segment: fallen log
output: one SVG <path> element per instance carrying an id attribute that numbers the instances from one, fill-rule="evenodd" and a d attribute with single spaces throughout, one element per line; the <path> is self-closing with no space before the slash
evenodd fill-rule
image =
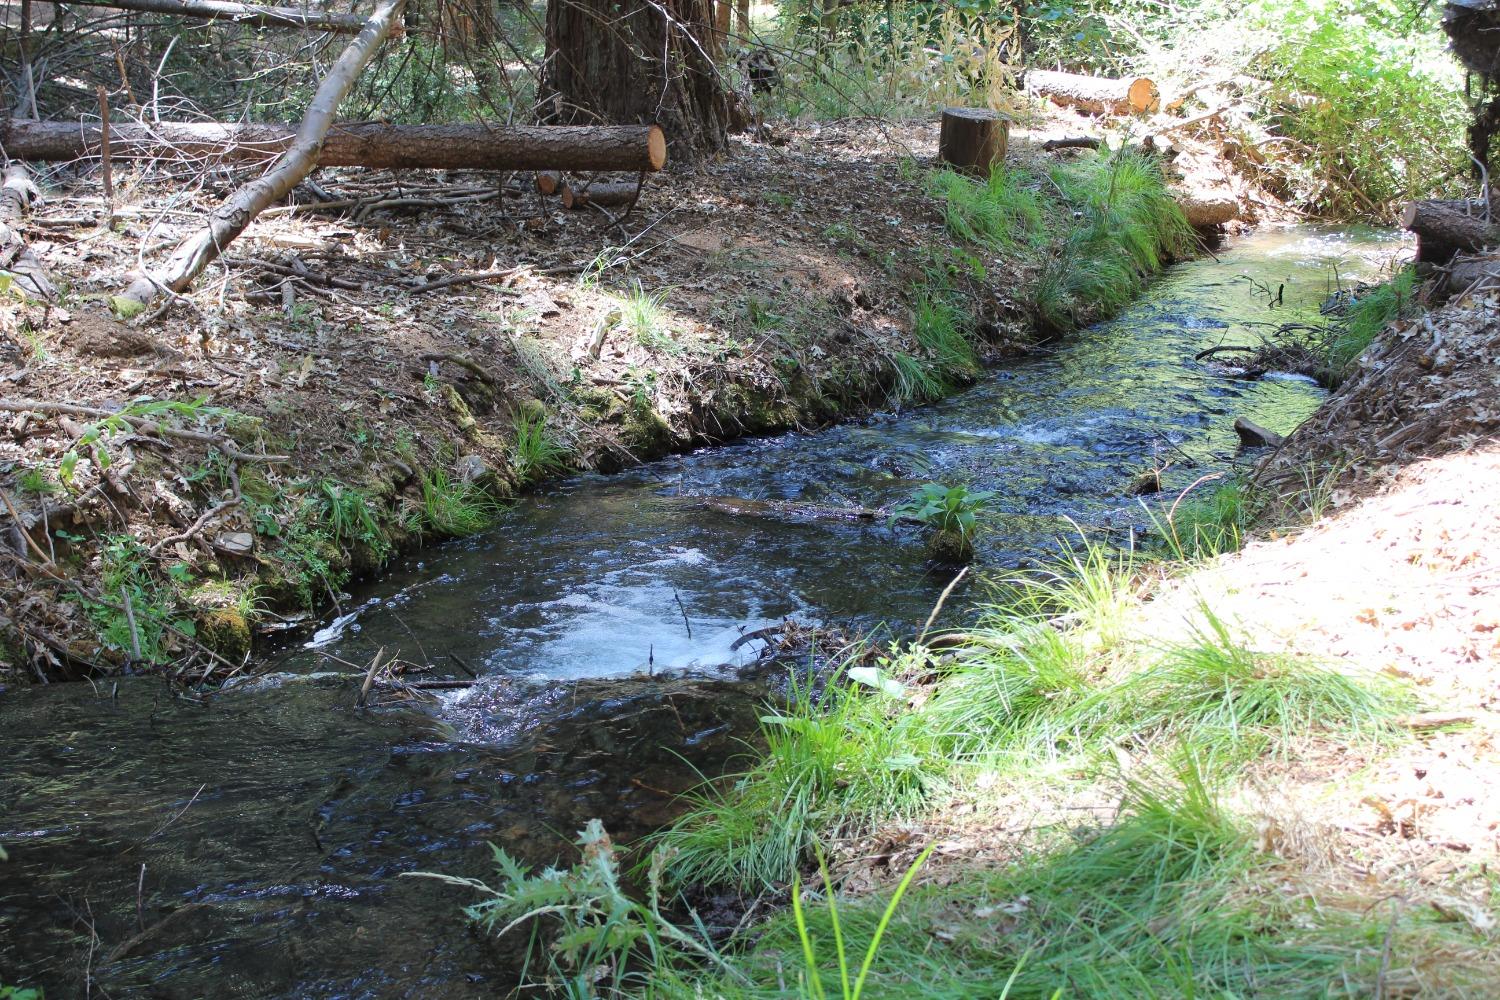
<path id="1" fill-rule="evenodd" d="M 1401 213 L 1401 225 L 1418 236 L 1417 261 L 1421 263 L 1445 264 L 1458 252 L 1476 252 L 1489 247 L 1500 246 L 1500 227 L 1486 220 L 1481 209 L 1476 209 L 1474 203 L 1466 201 L 1421 200 L 1406 203 Z"/>
<path id="2" fill-rule="evenodd" d="M 278 27 L 352 34 L 357 33 L 364 24 L 363 17 L 352 13 L 338 13 L 290 7 L 269 7 L 223 0 L 69 0 L 74 4 L 211 20 L 224 20 L 260 27 Z"/>
<path id="3" fill-rule="evenodd" d="M 1084 148 L 1098 151 L 1102 144 L 1102 140 L 1096 137 L 1086 136 L 1079 137 L 1064 137 L 1047 140 L 1042 143 L 1040 148 L 1044 151 L 1053 151 L 1061 149 Z"/>
<path id="4" fill-rule="evenodd" d="M 1196 228 L 1206 228 L 1225 224 L 1241 216 L 1239 201 L 1230 194 L 1188 194 L 1179 192 L 1173 194 L 1188 223 Z"/>
<path id="5" fill-rule="evenodd" d="M 571 210 L 583 209 L 589 205 L 608 206 L 619 206 L 633 204 L 640 194 L 640 185 L 635 182 L 596 182 L 591 184 L 575 186 L 567 183 L 561 188 L 561 200 L 564 208 Z"/>
<path id="6" fill-rule="evenodd" d="M 948 107 L 942 110 L 938 157 L 940 162 L 964 172 L 988 175 L 993 166 L 1004 161 L 1008 145 L 1008 121 L 995 111 L 985 108 Z"/>
<path id="7" fill-rule="evenodd" d="M 1028 91 L 1048 98 L 1055 103 L 1074 107 L 1096 114 L 1139 114 L 1157 111 L 1160 106 L 1160 95 L 1156 84 L 1147 77 L 1117 78 L 1095 77 L 1054 71 L 1032 70 L 1025 74 L 1025 86 Z"/>
<path id="8" fill-rule="evenodd" d="M 1477 256 L 1456 255 L 1446 268 L 1446 285 L 1449 292 L 1460 293 L 1479 288 L 1490 289 L 1500 284 L 1500 255 L 1489 254 Z"/>
<path id="9" fill-rule="evenodd" d="M 289 194 L 318 164 L 320 151 L 341 101 L 388 37 L 406 0 L 382 0 L 353 41 L 346 47 L 321 81 L 293 142 L 270 170 L 238 189 L 208 218 L 208 223 L 181 244 L 161 269 L 138 277 L 113 301 L 121 315 L 144 308 L 164 289 L 174 294 L 183 291 L 267 207 Z"/>
<path id="10" fill-rule="evenodd" d="M 48 278 L 43 264 L 14 228 L 24 217 L 37 190 L 23 165 L 13 164 L 6 167 L 0 185 L 0 274 L 10 275 L 15 287 L 28 295 L 48 301 L 56 299 L 56 290 Z"/>
<path id="11" fill-rule="evenodd" d="M 320 146 L 314 150 L 315 166 L 499 170 L 580 170 L 659 171 L 666 162 L 666 141 L 659 126 L 491 126 L 480 124 L 428 125 L 396 125 L 384 123 L 345 123 L 329 126 Z M 195 123 L 111 123 L 110 152 L 113 159 L 178 157 L 265 163 L 290 152 L 298 142 L 298 130 L 277 124 Z M 93 124 L 15 119 L 0 124 L 0 144 L 11 157 L 26 160 L 71 160 L 101 154 L 101 128 Z"/>

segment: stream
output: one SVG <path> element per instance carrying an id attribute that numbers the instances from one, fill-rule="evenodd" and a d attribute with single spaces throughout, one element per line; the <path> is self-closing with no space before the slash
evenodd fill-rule
<path id="1" fill-rule="evenodd" d="M 0 846 L 0 984 L 45 985 L 48 998 L 496 997 L 515 979 L 521 936 L 493 941 L 471 932 L 458 909 L 471 895 L 403 872 L 489 877 L 488 841 L 536 864 L 556 860 L 588 818 L 599 816 L 618 841 L 629 841 L 671 821 L 672 795 L 731 765 L 754 734 L 767 683 L 725 666 L 753 659 L 760 643 L 736 638 L 784 619 L 906 631 L 924 620 L 952 574 L 929 571 L 919 531 L 896 525 L 742 517 L 703 509 L 687 498 L 719 496 L 881 508 L 930 480 L 997 491 L 978 545 L 976 572 L 943 610 L 946 623 L 962 623 L 1008 574 L 1055 556 L 1061 536 L 1128 539 L 1151 519 L 1124 487 L 1136 472 L 1168 459 L 1167 497 L 1234 460 L 1236 416 L 1288 433 L 1323 395 L 1309 380 L 1274 373 L 1255 382 L 1229 378 L 1192 357 L 1207 346 L 1254 343 L 1261 325 L 1313 319 L 1335 281 L 1372 280 L 1400 243 L 1381 231 L 1305 227 L 1264 230 L 1199 260 L 1172 267 L 1123 315 L 986 373 L 976 386 L 941 403 L 811 433 L 752 440 L 661 461 L 616 476 L 579 475 L 520 501 L 484 534 L 416 554 L 356 593 L 317 635 L 261 665 L 278 673 L 346 672 L 384 648 L 477 683 L 429 705 L 356 709 L 357 682 L 333 677 L 187 697 L 150 678 L 0 689 Z"/>

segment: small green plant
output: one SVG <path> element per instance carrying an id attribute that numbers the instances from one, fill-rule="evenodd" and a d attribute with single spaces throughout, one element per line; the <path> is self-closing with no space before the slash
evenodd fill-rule
<path id="1" fill-rule="evenodd" d="M 414 526 L 419 530 L 429 530 L 440 534 L 461 537 L 482 531 L 492 523 L 502 506 L 479 484 L 453 481 L 444 469 L 436 468 L 422 475 L 421 490 L 421 505 L 416 513 Z"/>
<path id="2" fill-rule="evenodd" d="M 1252 509 L 1246 484 L 1237 478 L 1218 485 L 1207 498 L 1180 498 L 1160 519 L 1152 512 L 1157 531 L 1177 560 L 1203 559 L 1238 550 L 1241 546 L 1252 515 Z"/>
<path id="3" fill-rule="evenodd" d="M 944 394 L 945 388 L 942 379 L 935 375 L 930 364 L 905 352 L 894 352 L 890 356 L 894 377 L 889 394 L 897 403 L 924 402 L 938 399 Z"/>
<path id="4" fill-rule="evenodd" d="M 498 938 L 524 927 L 529 929 L 523 984 L 547 989 L 565 997 L 586 1000 L 603 996 L 624 997 L 649 987 L 653 974 L 682 953 L 729 971 L 715 951 L 700 937 L 682 930 L 664 916 L 660 909 L 661 856 L 654 856 L 649 866 L 646 902 L 637 902 L 622 886 L 618 853 L 599 820 L 591 819 L 576 839 L 583 858 L 568 871 L 550 867 L 536 874 L 498 846 L 491 845 L 494 863 L 502 881 L 496 888 L 480 881 L 426 873 L 407 873 L 476 891 L 485 898 L 463 909 L 468 918 Z M 542 975 L 531 972 L 540 949 L 543 968 Z"/>
<path id="5" fill-rule="evenodd" d="M 1342 321 L 1334 325 L 1334 335 L 1329 347 L 1329 367 L 1337 378 L 1347 374 L 1361 354 L 1391 322 L 1409 313 L 1415 306 L 1414 291 L 1417 281 L 1415 267 L 1407 266 L 1400 271 L 1391 280 L 1377 286 L 1358 298 Z"/>
<path id="6" fill-rule="evenodd" d="M 511 455 L 511 466 L 518 480 L 524 483 L 549 475 L 565 471 L 568 467 L 569 450 L 555 439 L 547 428 L 545 417 L 540 414 L 518 413 L 513 422 L 514 439 Z"/>
<path id="7" fill-rule="evenodd" d="M 914 520 L 932 530 L 929 546 L 934 557 L 951 562 L 967 562 L 973 557 L 973 541 L 978 529 L 978 514 L 994 497 L 994 491 L 971 491 L 962 486 L 947 487 L 936 483 L 929 483 L 916 490 L 910 498 L 891 509 L 891 521 L 904 518 Z"/>
<path id="8" fill-rule="evenodd" d="M 195 627 L 191 619 L 175 617 L 177 602 L 173 586 L 155 578 L 150 571 L 149 552 L 130 536 L 114 535 L 103 539 L 99 556 L 100 566 L 99 599 L 84 596 L 79 599 L 94 625 L 102 644 L 139 664 L 158 664 L 169 660 L 169 637 L 174 631 L 187 636 L 195 635 Z"/>
<path id="9" fill-rule="evenodd" d="M 936 844 L 927 846 L 907 869 L 881 915 L 872 935 L 856 977 L 851 986 L 844 931 L 839 921 L 835 890 L 824 859 L 819 851 L 819 869 L 823 884 L 827 911 L 839 973 L 837 996 L 845 1000 L 859 1000 L 880 950 L 880 944 L 901 901 L 919 870 L 935 848 Z M 803 990 L 813 1000 L 826 1000 L 828 992 L 823 980 L 822 966 L 827 962 L 819 959 L 814 936 L 810 932 L 802 898 L 800 875 L 794 882 L 791 891 L 794 919 L 803 958 Z"/>
<path id="10" fill-rule="evenodd" d="M 225 424 L 241 416 L 230 410 L 208 405 L 206 396 L 191 401 L 169 400 L 144 401 L 131 404 L 86 426 L 74 446 L 64 453 L 57 470 L 59 481 L 70 487 L 82 450 L 90 450 L 102 467 L 106 468 L 113 463 L 106 445 L 115 435 L 131 431 L 134 420 L 159 421 L 171 419 L 200 424 L 213 420 Z"/>
<path id="11" fill-rule="evenodd" d="M 999 250 L 1012 250 L 1036 247 L 1045 235 L 1046 200 L 1038 189 L 1036 180 L 1019 169 L 997 166 L 986 181 L 977 181 L 949 170 L 940 170 L 933 173 L 930 183 L 933 194 L 943 200 L 945 220 L 950 231 L 956 237 Z"/>
<path id="12" fill-rule="evenodd" d="M 59 484 L 52 480 L 44 470 L 36 468 L 28 468 L 19 474 L 17 484 L 22 491 L 43 496 L 58 492 Z"/>
<path id="13" fill-rule="evenodd" d="M 945 378 L 962 381 L 971 379 L 980 367 L 967 334 L 972 325 L 971 319 L 958 305 L 953 294 L 927 290 L 918 294 L 915 301 L 913 335 L 931 360 L 934 368 Z"/>
<path id="14" fill-rule="evenodd" d="M 378 562 L 383 562 L 390 552 L 390 546 L 371 508 L 370 500 L 363 491 L 325 478 L 314 489 L 315 501 L 335 543 L 344 546 L 356 542 L 369 548 Z"/>
<path id="15" fill-rule="evenodd" d="M 44 1000 L 43 991 L 39 988 L 27 988 L 16 986 L 7 986 L 0 983 L 0 1000 Z M 0 860 L 4 860 L 3 852 L 0 852 Z"/>
<path id="16" fill-rule="evenodd" d="M 670 354 L 680 353 L 681 347 L 672 337 L 669 320 L 663 307 L 668 294 L 665 289 L 648 294 L 637 280 L 620 304 L 621 322 L 625 329 L 644 347 Z"/>

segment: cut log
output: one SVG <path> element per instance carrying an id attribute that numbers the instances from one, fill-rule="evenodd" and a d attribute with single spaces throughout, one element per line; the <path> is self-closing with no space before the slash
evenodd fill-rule
<path id="1" fill-rule="evenodd" d="M 1465 292 L 1471 289 L 1492 289 L 1500 285 L 1500 255 L 1491 254 L 1479 256 L 1460 255 L 1455 257 L 1446 269 L 1446 285 L 1448 290 L 1456 294 Z"/>
<path id="2" fill-rule="evenodd" d="M 362 29 L 332 65 L 318 87 L 291 146 L 266 173 L 236 190 L 209 218 L 205 225 L 181 244 L 161 269 L 136 278 L 116 301 L 123 315 L 132 303 L 142 308 L 165 289 L 173 293 L 182 292 L 262 211 L 291 192 L 318 164 L 319 154 L 340 103 L 387 38 L 398 19 L 406 0 L 382 0 Z"/>
<path id="3" fill-rule="evenodd" d="M 956 107 L 949 107 L 942 110 L 938 160 L 961 171 L 987 175 L 993 166 L 1003 162 L 1008 148 L 1008 120 L 993 110 Z"/>
<path id="4" fill-rule="evenodd" d="M 211 20 L 227 20 L 258 27 L 278 27 L 352 34 L 358 32 L 365 22 L 358 14 L 337 13 L 291 7 L 270 7 L 220 0 L 69 0 L 74 4 Z M 399 34 L 399 28 L 392 33 Z"/>
<path id="5" fill-rule="evenodd" d="M 564 208 L 571 210 L 581 209 L 591 204 L 602 206 L 617 206 L 633 204 L 639 195 L 640 187 L 636 182 L 597 182 L 587 185 L 563 185 L 561 192 L 561 200 Z"/>
<path id="6" fill-rule="evenodd" d="M 1192 194 L 1177 192 L 1173 194 L 1188 223 L 1196 228 L 1206 228 L 1225 224 L 1240 217 L 1241 213 L 1239 201 L 1230 194 Z"/>
<path id="7" fill-rule="evenodd" d="M 538 192 L 546 197 L 557 193 L 563 184 L 560 172 L 556 171 L 538 171 L 535 176 L 535 185 Z"/>
<path id="8" fill-rule="evenodd" d="M 1102 144 L 1102 140 L 1096 137 L 1086 136 L 1079 137 L 1064 137 L 1047 140 L 1042 143 L 1040 148 L 1044 151 L 1052 151 L 1063 149 L 1084 148 L 1098 151 Z"/>
<path id="9" fill-rule="evenodd" d="M 1097 114 L 1137 114 L 1155 112 L 1160 108 L 1160 96 L 1156 84 L 1147 77 L 1119 78 L 1096 77 L 1052 71 L 1032 70 L 1025 74 L 1025 85 L 1028 91 L 1048 98 L 1054 102 Z"/>
<path id="10" fill-rule="evenodd" d="M 316 151 L 316 166 L 499 170 L 578 170 L 659 171 L 668 156 L 665 138 L 659 126 L 569 126 L 397 125 L 382 123 L 349 123 L 331 126 Z M 115 159 L 179 157 L 268 163 L 295 147 L 298 133 L 286 125 L 210 123 L 116 123 L 110 125 L 111 156 Z M 27 160 L 69 160 L 99 155 L 101 134 L 98 125 L 21 119 L 0 123 L 0 144 L 11 157 Z"/>
<path id="11" fill-rule="evenodd" d="M 1475 252 L 1489 247 L 1500 246 L 1500 227 L 1486 220 L 1472 202 L 1463 201 L 1422 200 L 1409 202 L 1403 207 L 1401 225 L 1418 236 L 1417 261 L 1421 263 L 1446 264 L 1457 252 Z"/>
<path id="12" fill-rule="evenodd" d="M 15 287 L 28 295 L 48 301 L 55 300 L 56 291 L 47 276 L 43 264 L 14 229 L 24 217 L 37 190 L 23 166 L 19 164 L 13 164 L 5 168 L 0 189 L 0 274 L 10 275 Z"/>

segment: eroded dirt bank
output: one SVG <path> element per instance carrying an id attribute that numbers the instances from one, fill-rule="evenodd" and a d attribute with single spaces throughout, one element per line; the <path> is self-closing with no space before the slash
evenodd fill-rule
<path id="1" fill-rule="evenodd" d="M 66 290 L 60 306 L 7 306 L 10 370 L 1 393 L 0 485 L 9 501 L 0 669 L 40 679 L 169 664 L 180 677 L 223 677 L 245 664 L 255 633 L 297 624 L 332 603 L 350 577 L 376 571 L 393 551 L 478 527 L 495 500 L 568 468 L 608 470 L 697 444 L 804 426 L 931 397 L 974 377 L 976 361 L 1024 349 L 1057 323 L 1039 321 L 1051 254 L 963 241 L 952 234 L 927 179 L 936 128 L 846 124 L 740 143 L 731 158 L 696 175 L 655 178 L 626 224 L 600 211 L 560 212 L 515 177 L 495 188 L 495 178 L 339 176 L 339 193 L 369 200 L 349 216 L 320 211 L 315 203 L 264 218 L 203 287 L 155 322 L 118 323 L 102 306 L 143 240 L 192 219 L 182 208 L 160 214 L 165 192 L 144 176 L 126 180 L 115 230 L 39 215 L 34 245 Z M 1011 162 L 1040 176 L 1078 152 L 1042 153 L 1032 141 L 1080 129 L 1074 119 L 1044 119 L 1014 135 Z M 1068 322 L 1095 319 L 1100 307 L 1088 299 L 1070 307 Z M 973 356 L 950 357 L 953 326 Z"/>

